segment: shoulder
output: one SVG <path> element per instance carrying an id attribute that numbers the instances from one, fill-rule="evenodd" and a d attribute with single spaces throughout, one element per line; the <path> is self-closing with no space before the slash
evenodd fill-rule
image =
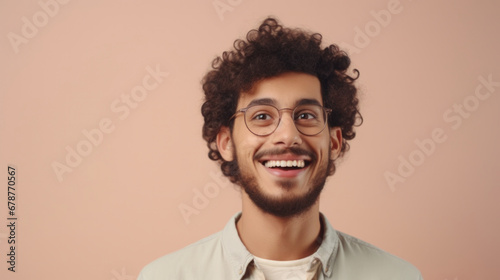
<path id="1" fill-rule="evenodd" d="M 222 255 L 221 236 L 221 231 L 212 235 L 202 239 L 179 250 L 161 257 L 146 265 L 142 270 L 139 276 L 138 280 L 150 280 L 179 279 L 183 278 L 188 279 L 194 279 L 203 275 L 217 264 L 212 263 L 222 258 L 214 256 Z"/>
<path id="2" fill-rule="evenodd" d="M 350 274 L 351 272 L 361 276 L 380 275 L 384 279 L 399 279 L 397 280 L 407 279 L 416 280 L 423 279 L 418 269 L 410 263 L 373 245 L 368 243 L 353 236 L 337 231 L 339 239 L 339 243 L 336 259 L 336 263 L 344 264 L 344 267 L 340 270 Z"/>

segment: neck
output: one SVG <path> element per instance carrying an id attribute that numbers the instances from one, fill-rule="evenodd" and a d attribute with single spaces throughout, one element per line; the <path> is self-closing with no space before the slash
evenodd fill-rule
<path id="1" fill-rule="evenodd" d="M 314 253 L 319 246 L 318 239 L 321 233 L 321 226 L 319 214 L 319 200 L 307 211 L 297 216 L 289 217 L 278 217 L 264 212 L 259 208 L 247 197 L 246 193 L 242 192 L 243 200 L 242 214 L 237 223 L 237 229 L 240 237 L 243 243 L 249 252 L 258 257 L 273 260 L 293 260 L 306 257 Z"/>

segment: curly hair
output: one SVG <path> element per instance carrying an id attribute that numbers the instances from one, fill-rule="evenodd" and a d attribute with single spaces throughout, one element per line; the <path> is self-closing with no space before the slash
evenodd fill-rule
<path id="1" fill-rule="evenodd" d="M 340 127 L 342 132 L 342 146 L 340 155 L 344 154 L 349 148 L 347 141 L 356 137 L 353 127 L 362 124 L 362 118 L 358 106 L 357 90 L 353 83 L 359 76 L 359 71 L 355 68 L 356 77 L 352 77 L 346 74 L 351 62 L 349 56 L 337 46 L 333 44 L 323 49 L 321 45 L 323 36 L 317 33 L 312 33 L 299 29 L 286 28 L 278 23 L 276 19 L 270 17 L 264 20 L 258 29 L 251 30 L 247 33 L 246 40 L 239 39 L 234 42 L 234 50 L 223 52 L 222 56 L 215 58 L 212 63 L 212 70 L 207 73 L 203 79 L 202 84 L 205 95 L 205 100 L 201 109 L 204 120 L 202 133 L 209 149 L 208 155 L 210 159 L 221 163 L 221 170 L 234 184 L 239 182 L 238 176 L 239 172 L 236 160 L 229 162 L 224 160 L 217 148 L 216 138 L 222 126 L 232 128 L 231 117 L 235 113 L 240 93 L 249 91 L 256 82 L 288 72 L 301 72 L 316 76 L 320 80 L 322 98 L 324 107 L 333 109 L 328 119 L 329 127 Z M 331 165 L 330 175 L 334 173 L 335 167 L 332 160 Z M 359 124 L 355 124 L 357 120 L 361 120 Z"/>

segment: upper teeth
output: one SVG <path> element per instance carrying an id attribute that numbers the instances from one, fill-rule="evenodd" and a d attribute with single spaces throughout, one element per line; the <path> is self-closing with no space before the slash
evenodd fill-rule
<path id="1" fill-rule="evenodd" d="M 305 164 L 304 160 L 268 160 L 270 161 L 266 161 L 264 165 L 269 168 L 272 167 L 297 167 L 301 168 L 305 166 Z"/>

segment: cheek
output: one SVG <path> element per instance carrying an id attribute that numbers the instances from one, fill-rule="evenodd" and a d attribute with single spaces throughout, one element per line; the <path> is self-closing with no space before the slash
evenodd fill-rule
<path id="1" fill-rule="evenodd" d="M 256 153 L 265 142 L 265 137 L 260 137 L 256 136 L 247 130 L 243 123 L 243 127 L 239 126 L 233 129 L 233 136 L 235 148 L 238 155 L 238 159 L 241 161 L 242 160 L 252 159 L 254 154 Z"/>
<path id="2" fill-rule="evenodd" d="M 250 136 L 254 136 L 247 128 L 243 120 L 238 120 L 236 121 L 235 121 L 232 132 L 232 136 L 236 143 L 243 143 L 247 137 L 248 138 Z"/>
<path id="3" fill-rule="evenodd" d="M 318 155 L 318 160 L 323 161 L 329 160 L 329 153 L 331 146 L 330 138 L 328 134 L 325 136 L 317 139 L 309 144 L 316 150 L 316 151 Z"/>
<path id="4" fill-rule="evenodd" d="M 239 142 L 238 149 L 238 153 L 243 160 L 252 160 L 255 154 L 256 153 L 260 150 L 263 144 L 263 142 L 258 139 L 255 139 L 255 137 L 249 136 L 244 138 Z"/>

